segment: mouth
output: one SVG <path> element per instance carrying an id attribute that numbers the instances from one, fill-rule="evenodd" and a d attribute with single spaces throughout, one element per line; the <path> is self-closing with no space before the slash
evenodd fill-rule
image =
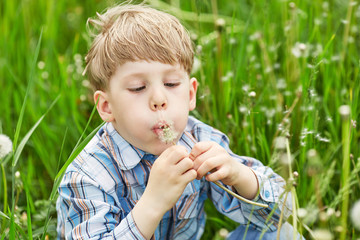
<path id="1" fill-rule="evenodd" d="M 177 137 L 178 133 L 174 130 L 173 124 L 165 121 L 159 121 L 152 129 L 152 130 L 162 142 L 167 143 L 165 144 L 173 143 Z"/>

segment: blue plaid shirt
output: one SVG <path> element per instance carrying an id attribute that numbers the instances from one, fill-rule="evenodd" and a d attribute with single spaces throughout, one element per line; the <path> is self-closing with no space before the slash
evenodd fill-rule
<path id="1" fill-rule="evenodd" d="M 142 195 L 146 186 L 151 168 L 157 157 L 132 146 L 120 136 L 111 123 L 106 123 L 99 131 L 67 169 L 59 188 L 59 196 L 57 204 L 58 218 L 58 239 L 145 239 L 134 221 L 131 211 Z M 200 239 L 204 229 L 205 221 L 204 202 L 209 196 L 219 212 L 241 224 L 249 224 L 260 229 L 265 228 L 276 230 L 280 215 L 280 210 L 283 208 L 285 219 L 291 214 L 291 196 L 285 198 L 284 189 L 285 181 L 270 168 L 264 166 L 258 160 L 233 154 L 229 148 L 228 138 L 222 133 L 190 116 L 186 129 L 177 144 L 185 146 L 190 152 L 195 143 L 201 141 L 214 141 L 226 149 L 233 157 L 253 170 L 258 180 L 260 188 L 260 194 L 255 200 L 259 202 L 269 204 L 268 209 L 248 204 L 236 199 L 214 184 L 204 180 L 195 180 L 188 184 L 175 206 L 164 215 L 154 234 L 153 239 Z"/>

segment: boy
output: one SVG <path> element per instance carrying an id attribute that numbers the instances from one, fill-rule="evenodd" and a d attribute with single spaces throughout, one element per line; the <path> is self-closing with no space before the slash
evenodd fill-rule
<path id="1" fill-rule="evenodd" d="M 59 188 L 58 211 L 58 238 L 81 239 L 199 239 L 204 231 L 205 217 L 203 208 L 205 199 L 209 197 L 221 213 L 242 224 L 251 223 L 247 233 L 253 240 L 254 233 L 260 235 L 262 229 L 274 232 L 265 233 L 263 239 L 275 238 L 281 209 L 285 219 L 291 214 L 290 194 L 284 203 L 284 180 L 257 160 L 246 157 L 240 157 L 232 153 L 228 146 L 228 139 L 224 134 L 190 116 L 188 112 L 195 108 L 196 102 L 197 80 L 189 77 L 193 62 L 193 50 L 191 41 L 186 31 L 175 17 L 142 5 L 125 5 L 112 8 L 95 20 L 89 20 L 99 31 L 86 58 L 86 71 L 95 90 L 94 99 L 98 103 L 97 109 L 102 119 L 107 122 L 68 168 Z M 248 199 L 269 205 L 268 209 L 240 201 L 212 183 L 214 181 L 220 181 L 238 194 Z M 241 226 L 230 236 L 234 239 L 244 234 L 245 226 Z M 171 133 L 170 139 L 163 139 L 166 131 Z"/>

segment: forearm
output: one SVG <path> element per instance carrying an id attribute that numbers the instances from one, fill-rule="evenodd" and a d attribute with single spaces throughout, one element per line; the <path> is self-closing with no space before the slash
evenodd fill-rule
<path id="1" fill-rule="evenodd" d="M 248 167 L 240 163 L 239 162 L 238 169 L 239 167 L 238 173 L 238 177 L 236 182 L 233 186 L 239 195 L 248 199 L 251 200 L 255 198 L 259 191 L 259 184 L 256 176 L 252 170 Z"/>
<path id="2" fill-rule="evenodd" d="M 165 211 L 161 206 L 157 207 L 155 206 L 157 205 L 154 201 L 147 197 L 146 192 L 145 192 L 143 196 L 142 196 L 135 206 L 132 211 L 133 218 L 139 230 L 146 239 L 150 239 L 153 235 L 160 221 L 165 213 Z"/>

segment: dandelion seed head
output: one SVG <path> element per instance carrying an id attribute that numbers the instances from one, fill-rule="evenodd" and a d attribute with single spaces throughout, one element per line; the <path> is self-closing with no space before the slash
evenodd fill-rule
<path id="1" fill-rule="evenodd" d="M 285 89 L 287 86 L 286 82 L 284 78 L 281 78 L 277 80 L 276 87 L 278 89 Z"/>
<path id="2" fill-rule="evenodd" d="M 333 235 L 329 230 L 323 229 L 317 229 L 313 231 L 313 234 L 314 240 L 331 240 L 333 239 Z"/>
<path id="3" fill-rule="evenodd" d="M 308 48 L 306 44 L 298 42 L 297 41 L 293 47 L 292 47 L 291 51 L 293 55 L 297 58 L 303 57 L 307 57 L 308 55 Z"/>
<path id="4" fill-rule="evenodd" d="M 339 111 L 340 115 L 345 118 L 349 117 L 351 112 L 350 106 L 348 105 L 342 105 L 341 107 L 340 105 Z"/>
<path id="5" fill-rule="evenodd" d="M 326 213 L 328 216 L 329 217 L 330 217 L 334 215 L 335 215 L 335 209 L 333 208 L 328 208 L 326 212 Z"/>
<path id="6" fill-rule="evenodd" d="M 41 70 L 45 68 L 45 62 L 41 61 L 39 61 L 37 65 L 40 70 L 41 68 Z"/>
<path id="7" fill-rule="evenodd" d="M 250 41 L 254 41 L 260 39 L 262 36 L 261 32 L 256 32 L 250 36 L 249 39 Z"/>
<path id="8" fill-rule="evenodd" d="M 250 97 L 255 98 L 256 96 L 256 92 L 255 91 L 251 91 L 248 95 Z"/>
<path id="9" fill-rule="evenodd" d="M 11 152 L 12 152 L 12 143 L 11 139 L 7 136 L 3 134 L 0 134 L 0 159 L 4 158 L 7 155 Z"/>
<path id="10" fill-rule="evenodd" d="M 200 70 L 201 66 L 201 61 L 198 59 L 200 58 L 194 57 L 194 61 L 193 66 L 191 73 L 191 74 L 195 74 L 196 73 Z"/>
<path id="11" fill-rule="evenodd" d="M 219 18 L 215 21 L 215 25 L 218 27 L 224 27 L 226 23 L 225 19 L 221 18 Z"/>
<path id="12" fill-rule="evenodd" d="M 297 210 L 297 214 L 300 219 L 302 219 L 306 217 L 308 213 L 308 211 L 304 208 L 298 208 Z"/>
<path id="13" fill-rule="evenodd" d="M 277 136 L 274 140 L 274 148 L 278 150 L 282 150 L 286 149 L 286 141 L 287 141 L 286 137 L 280 136 L 278 138 Z"/>
<path id="14" fill-rule="evenodd" d="M 357 200 L 353 206 L 352 207 L 350 212 L 350 216 L 353 226 L 358 230 L 360 230 L 360 200 Z"/>
<path id="15" fill-rule="evenodd" d="M 171 124 L 164 127 L 159 135 L 159 139 L 163 142 L 167 144 L 172 143 L 174 142 L 178 135 L 178 134 L 173 128 L 173 124 Z"/>
<path id="16" fill-rule="evenodd" d="M 219 231 L 219 236 L 225 239 L 226 238 L 228 237 L 229 233 L 229 231 L 227 229 L 223 228 L 222 227 Z"/>
<path id="17" fill-rule="evenodd" d="M 41 77 L 44 79 L 48 79 L 49 75 L 50 74 L 46 71 L 45 71 L 41 73 Z"/>
<path id="18" fill-rule="evenodd" d="M 250 88 L 250 86 L 246 84 L 242 86 L 242 90 L 245 92 L 248 92 Z"/>

